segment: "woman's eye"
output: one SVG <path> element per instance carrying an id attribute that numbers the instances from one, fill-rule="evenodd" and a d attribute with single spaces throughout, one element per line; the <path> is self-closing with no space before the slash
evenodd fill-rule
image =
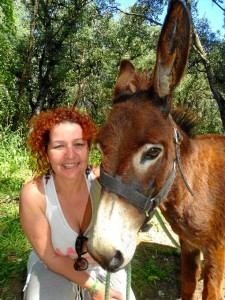
<path id="1" fill-rule="evenodd" d="M 56 149 L 60 149 L 63 148 L 63 145 L 57 145 L 52 148 Z"/>
<path id="2" fill-rule="evenodd" d="M 143 154 L 141 162 L 143 162 L 147 160 L 153 160 L 158 157 L 159 154 L 161 153 L 162 149 L 158 147 L 153 147 L 151 148 L 146 152 Z"/>
<path id="3" fill-rule="evenodd" d="M 84 146 L 86 144 L 84 143 L 75 143 L 74 146 L 79 148 Z"/>

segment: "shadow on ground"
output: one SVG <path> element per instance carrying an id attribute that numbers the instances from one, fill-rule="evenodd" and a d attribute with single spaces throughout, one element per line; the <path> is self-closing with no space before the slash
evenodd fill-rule
<path id="1" fill-rule="evenodd" d="M 137 247 L 132 263 L 132 287 L 136 296 L 137 300 L 156 300 L 160 299 L 167 300 L 173 300 L 180 299 L 181 295 L 180 270 L 180 255 L 176 249 L 176 248 L 170 246 L 154 243 L 145 242 L 141 242 Z"/>
<path id="2" fill-rule="evenodd" d="M 25 283 L 26 277 L 26 268 L 24 271 L 19 274 L 18 272 L 17 275 L 17 276 L 12 275 L 12 277 L 10 278 L 6 288 L 4 288 L 0 287 L 0 300 L 22 300 L 23 298 L 23 292 L 22 294 L 23 287 Z"/>

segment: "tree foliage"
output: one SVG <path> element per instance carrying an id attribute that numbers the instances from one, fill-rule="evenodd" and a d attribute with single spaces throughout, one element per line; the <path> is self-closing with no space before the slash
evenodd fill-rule
<path id="1" fill-rule="evenodd" d="M 39 114 L 41 110 L 45 110 L 57 106 L 76 106 L 88 112 L 99 125 L 104 120 L 111 105 L 111 95 L 121 58 L 128 58 L 141 70 L 148 68 L 150 73 L 154 65 L 156 44 L 161 27 L 159 15 L 164 11 L 167 1 L 145 0 L 138 0 L 130 8 L 125 11 L 113 0 L 104 1 L 100 0 L 6 0 L 0 4 L 0 60 L 2 67 L 0 71 L 0 122 L 2 126 L 11 125 L 15 129 L 26 124 L 28 119 L 34 114 Z M 200 53 L 192 44 L 187 75 L 183 80 L 175 95 L 175 104 L 194 109 L 203 120 L 200 132 L 214 131 L 221 132 L 221 108 L 215 97 L 209 79 L 207 66 Z M 193 23 L 207 58 L 216 89 L 224 98 L 224 69 L 225 53 L 224 40 L 216 33 L 212 32 L 206 19 L 199 19 L 195 0 L 191 1 Z"/>
<path id="2" fill-rule="evenodd" d="M 16 54 L 15 48 L 13 44 L 13 41 L 15 37 L 15 22 L 13 6 L 13 0 L 0 1 L 0 63 L 1 67 L 0 76 L 0 118 L 7 122 L 10 115 L 5 115 L 5 111 L 11 111 L 11 107 L 13 106 L 13 100 L 11 97 L 11 92 L 14 88 L 14 75 L 12 63 Z"/>

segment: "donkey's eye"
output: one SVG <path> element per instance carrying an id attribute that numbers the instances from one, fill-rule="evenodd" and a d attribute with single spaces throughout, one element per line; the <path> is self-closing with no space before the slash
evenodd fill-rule
<path id="1" fill-rule="evenodd" d="M 154 147 L 150 148 L 147 152 L 145 152 L 142 156 L 141 162 L 143 162 L 147 160 L 153 160 L 158 157 L 159 154 L 161 153 L 162 149 L 158 147 Z"/>

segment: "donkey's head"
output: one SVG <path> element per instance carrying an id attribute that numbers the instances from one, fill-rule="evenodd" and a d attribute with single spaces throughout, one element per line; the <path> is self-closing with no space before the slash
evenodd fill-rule
<path id="1" fill-rule="evenodd" d="M 136 246 L 136 240 L 137 234 L 146 219 L 146 214 L 151 214 L 154 209 L 158 195 L 165 197 L 174 179 L 174 161 L 176 156 L 174 142 L 174 125 L 170 116 L 171 102 L 173 92 L 180 80 L 185 70 L 189 50 L 190 34 L 190 27 L 189 16 L 185 6 L 179 1 L 171 1 L 158 43 L 156 63 L 151 80 L 147 81 L 143 75 L 139 75 L 132 64 L 126 60 L 122 61 L 113 96 L 114 100 L 113 108 L 107 120 L 100 130 L 96 141 L 102 156 L 102 167 L 100 181 L 102 185 L 102 190 L 100 204 L 93 230 L 90 235 L 88 246 L 90 254 L 106 269 L 112 272 L 124 267 L 132 259 Z"/>

